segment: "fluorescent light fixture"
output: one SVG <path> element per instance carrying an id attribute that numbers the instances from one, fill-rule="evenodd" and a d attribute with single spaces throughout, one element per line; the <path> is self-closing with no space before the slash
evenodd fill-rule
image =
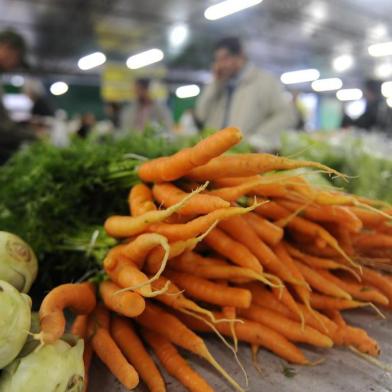
<path id="1" fill-rule="evenodd" d="M 160 49 L 154 48 L 129 57 L 126 62 L 127 67 L 131 69 L 138 69 L 152 64 L 160 61 L 164 58 L 164 54 Z"/>
<path id="2" fill-rule="evenodd" d="M 313 90 L 318 92 L 331 91 L 338 90 L 341 88 L 343 84 L 341 79 L 339 78 L 325 78 L 327 79 L 322 79 L 316 80 L 312 82 L 311 86 Z"/>
<path id="3" fill-rule="evenodd" d="M 209 20 L 216 20 L 238 12 L 255 5 L 260 4 L 263 0 L 226 0 L 211 6 L 206 9 L 204 13 L 205 18 Z"/>
<path id="4" fill-rule="evenodd" d="M 386 101 L 388 106 L 392 108 L 392 97 L 388 97 Z"/>
<path id="5" fill-rule="evenodd" d="M 11 84 L 16 87 L 20 87 L 23 86 L 25 80 L 23 76 L 19 75 L 13 75 L 12 77 L 11 75 L 10 82 Z"/>
<path id="6" fill-rule="evenodd" d="M 328 12 L 327 8 L 325 3 L 319 2 L 314 2 L 308 7 L 308 11 L 312 18 L 313 19 L 319 22 L 323 21 L 327 18 Z"/>
<path id="7" fill-rule="evenodd" d="M 299 83 L 310 82 L 315 80 L 319 78 L 320 74 L 318 70 L 316 69 L 303 69 L 305 70 L 300 70 L 296 71 L 288 72 L 282 74 L 280 80 L 281 78 L 282 83 L 287 84 L 294 84 Z"/>
<path id="8" fill-rule="evenodd" d="M 78 64 L 79 69 L 84 70 L 89 70 L 101 65 L 105 63 L 106 61 L 106 55 L 101 52 L 96 52 L 91 54 L 90 54 L 83 57 L 79 59 Z"/>
<path id="9" fill-rule="evenodd" d="M 187 85 L 181 86 L 177 88 L 175 93 L 178 98 L 190 98 L 199 95 L 200 91 L 200 90 L 199 86 L 195 84 L 190 84 L 192 85 Z"/>
<path id="10" fill-rule="evenodd" d="M 381 79 L 385 79 L 391 76 L 392 74 L 392 63 L 383 63 L 378 65 L 377 65 L 374 72 L 376 77 Z"/>
<path id="11" fill-rule="evenodd" d="M 69 87 L 66 82 L 61 81 L 60 81 L 53 83 L 50 87 L 50 92 L 54 95 L 58 96 L 59 95 L 65 94 L 68 91 Z"/>
<path id="12" fill-rule="evenodd" d="M 345 54 L 338 56 L 334 59 L 332 63 L 333 69 L 337 72 L 343 72 L 351 68 L 354 62 L 354 60 L 352 56 L 348 54 Z"/>
<path id="13" fill-rule="evenodd" d="M 361 99 L 357 100 L 351 101 L 346 104 L 344 108 L 344 113 L 346 114 L 354 120 L 358 118 L 365 112 L 366 106 L 366 100 L 364 99 Z"/>
<path id="14" fill-rule="evenodd" d="M 388 31 L 387 27 L 383 24 L 379 24 L 374 27 L 370 29 L 369 34 L 372 37 L 376 39 L 380 39 L 385 37 L 388 35 Z"/>
<path id="15" fill-rule="evenodd" d="M 390 81 L 382 83 L 381 88 L 382 95 L 387 98 L 392 97 L 392 81 Z"/>
<path id="16" fill-rule="evenodd" d="M 368 49 L 369 54 L 374 57 L 379 57 L 392 55 L 392 41 L 388 42 L 387 42 L 375 44 L 369 46 Z"/>
<path id="17" fill-rule="evenodd" d="M 180 46 L 185 43 L 189 35 L 189 29 L 187 25 L 185 24 L 177 24 L 171 28 L 169 35 L 169 42 L 172 47 L 176 47 Z"/>
<path id="18" fill-rule="evenodd" d="M 336 96 L 338 100 L 343 101 L 349 101 L 358 100 L 362 98 L 363 94 L 361 90 L 357 88 L 353 88 L 351 89 L 342 89 L 338 91 L 337 90 Z"/>

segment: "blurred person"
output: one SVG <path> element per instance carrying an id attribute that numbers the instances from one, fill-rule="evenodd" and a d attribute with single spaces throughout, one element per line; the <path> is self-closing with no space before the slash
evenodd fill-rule
<path id="1" fill-rule="evenodd" d="M 300 98 L 300 91 L 296 90 L 292 90 L 291 93 L 292 97 L 292 101 L 295 113 L 295 122 L 293 128 L 297 130 L 304 130 L 305 127 L 306 109 Z"/>
<path id="2" fill-rule="evenodd" d="M 148 126 L 155 123 L 161 125 L 165 130 L 169 131 L 172 129 L 173 123 L 172 117 L 170 111 L 165 105 L 154 100 L 151 95 L 150 90 L 150 86 L 151 82 L 150 79 L 144 78 L 140 78 L 135 81 L 134 86 L 135 94 L 136 98 L 134 103 L 124 108 L 121 118 L 121 130 L 142 131 Z"/>
<path id="3" fill-rule="evenodd" d="M 0 164 L 6 162 L 10 157 L 19 147 L 24 141 L 31 141 L 35 139 L 37 135 L 36 131 L 25 126 L 20 126 L 11 120 L 2 102 L 3 93 L 0 87 Z M 0 73 L 10 72 L 22 66 L 27 66 L 25 58 L 27 49 L 25 41 L 21 35 L 11 30 L 0 32 Z"/>
<path id="4" fill-rule="evenodd" d="M 368 130 L 368 131 L 373 129 L 382 131 L 390 127 L 389 115 L 389 111 L 381 92 L 381 82 L 376 80 L 369 79 L 365 81 L 364 92 L 364 98 L 366 102 L 365 111 L 358 118 L 354 119 L 346 114 L 343 117 L 341 127 L 346 127 L 353 126 L 362 129 Z"/>
<path id="5" fill-rule="evenodd" d="M 22 89 L 23 93 L 29 97 L 33 103 L 31 114 L 34 118 L 36 116 L 43 117 L 53 117 L 55 113 L 54 109 L 48 98 L 47 98 L 44 86 L 42 82 L 38 80 L 34 79 L 27 79 L 24 84 Z"/>
<path id="6" fill-rule="evenodd" d="M 218 129 L 228 126 L 236 126 L 240 128 L 249 142 L 256 148 L 266 149 L 276 149 L 280 142 L 280 132 L 294 126 L 295 122 L 294 109 L 286 97 L 280 84 L 273 76 L 255 67 L 247 58 L 239 39 L 235 37 L 228 37 L 219 41 L 215 47 L 212 68 L 214 79 L 212 83 L 206 87 L 197 102 L 196 109 L 196 120 L 206 127 Z"/>
<path id="7" fill-rule="evenodd" d="M 104 110 L 106 118 L 112 125 L 113 129 L 119 129 L 120 125 L 121 106 L 120 103 L 116 102 L 112 101 L 114 102 L 106 102 L 104 106 Z"/>
<path id="8" fill-rule="evenodd" d="M 90 112 L 87 112 L 82 114 L 80 122 L 80 126 L 76 133 L 77 135 L 78 136 L 84 139 L 87 138 L 92 131 L 93 128 L 96 123 L 96 118 L 94 114 Z"/>

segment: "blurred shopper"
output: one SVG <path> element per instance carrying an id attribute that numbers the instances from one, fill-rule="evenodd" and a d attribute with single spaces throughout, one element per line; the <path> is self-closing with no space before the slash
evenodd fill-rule
<path id="1" fill-rule="evenodd" d="M 173 125 L 173 122 L 171 114 L 169 110 L 165 105 L 158 102 L 153 99 L 150 92 L 150 80 L 146 78 L 139 78 L 134 82 L 135 96 L 135 102 L 132 104 L 124 108 L 121 120 L 121 129 L 125 131 L 131 130 L 132 131 L 143 131 L 148 126 L 157 124 L 165 129 L 165 130 L 170 131 Z"/>
<path id="2" fill-rule="evenodd" d="M 196 119 L 206 127 L 218 129 L 230 125 L 239 127 L 244 133 L 248 141 L 257 148 L 264 149 L 275 149 L 279 146 L 280 132 L 295 126 L 295 116 L 293 108 L 284 94 L 283 90 L 278 81 L 271 75 L 257 68 L 249 62 L 238 38 L 228 37 L 218 42 L 215 47 L 212 68 L 214 80 L 203 92 L 196 105 Z"/>
<path id="3" fill-rule="evenodd" d="M 44 86 L 42 82 L 38 80 L 34 79 L 27 79 L 24 84 L 22 91 L 30 98 L 33 103 L 31 111 L 31 115 L 34 117 L 54 117 L 54 108 L 49 100 L 46 95 Z"/>
<path id="4" fill-rule="evenodd" d="M 78 136 L 84 139 L 87 138 L 92 131 L 94 126 L 96 123 L 96 118 L 94 114 L 90 112 L 87 112 L 82 114 L 80 126 L 76 133 Z"/>
<path id="5" fill-rule="evenodd" d="M 104 106 L 104 111 L 107 121 L 108 121 L 112 124 L 112 128 L 115 129 L 119 129 L 120 127 L 121 106 L 120 103 L 116 102 L 106 102 Z"/>
<path id="6" fill-rule="evenodd" d="M 0 87 L 0 164 L 4 163 L 18 148 L 23 142 L 34 140 L 37 132 L 24 126 L 19 126 L 11 120 L 2 102 L 2 91 Z M 0 73 L 9 72 L 26 65 L 25 57 L 26 53 L 26 44 L 22 36 L 15 32 L 10 30 L 0 33 Z"/>
<path id="7" fill-rule="evenodd" d="M 364 97 L 366 101 L 365 111 L 362 115 L 355 119 L 350 118 L 348 115 L 344 115 L 342 122 L 342 127 L 346 127 L 353 126 L 358 128 L 367 130 L 390 131 L 390 112 L 381 92 L 381 82 L 369 79 L 365 82 L 364 93 Z"/>

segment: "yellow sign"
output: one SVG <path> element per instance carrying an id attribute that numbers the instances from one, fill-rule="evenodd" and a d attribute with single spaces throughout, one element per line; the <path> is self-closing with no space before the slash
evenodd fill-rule
<path id="1" fill-rule="evenodd" d="M 104 101 L 130 101 L 134 99 L 134 90 L 133 86 L 135 79 L 142 77 L 148 78 L 152 80 L 151 87 L 151 94 L 154 99 L 160 100 L 164 100 L 168 97 L 168 92 L 167 88 L 160 80 L 166 76 L 167 72 L 166 68 L 162 66 L 153 66 L 138 70 L 131 70 L 127 68 L 125 64 L 119 63 L 107 63 L 101 75 L 101 95 Z"/>

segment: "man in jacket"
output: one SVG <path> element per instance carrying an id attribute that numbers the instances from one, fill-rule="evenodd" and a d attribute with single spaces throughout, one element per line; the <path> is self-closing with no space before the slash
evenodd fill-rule
<path id="1" fill-rule="evenodd" d="M 295 112 L 289 101 L 285 96 L 282 88 L 278 81 L 271 75 L 257 68 L 248 61 L 239 40 L 233 37 L 223 39 L 217 43 L 214 53 L 214 59 L 212 67 L 214 78 L 213 82 L 205 88 L 197 103 L 195 113 L 196 121 L 209 128 L 219 129 L 229 125 L 239 127 L 244 133 L 247 141 L 256 148 L 264 150 L 273 150 L 279 147 L 280 133 L 294 126 L 295 120 Z"/>
<path id="2" fill-rule="evenodd" d="M 21 144 L 25 141 L 29 141 L 35 139 L 35 134 L 33 130 L 19 126 L 11 120 L 2 102 L 2 91 L 0 86 L 0 164 L 4 163 Z M 12 31 L 5 31 L 0 33 L 0 73 L 9 72 L 26 63 L 24 58 L 26 50 L 25 40 L 18 34 Z"/>

